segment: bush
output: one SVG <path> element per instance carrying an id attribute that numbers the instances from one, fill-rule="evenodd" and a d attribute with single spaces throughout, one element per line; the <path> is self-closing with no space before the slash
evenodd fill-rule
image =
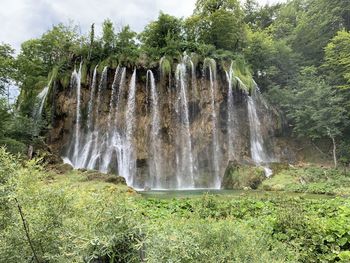
<path id="1" fill-rule="evenodd" d="M 28 161 L 22 167 L 4 148 L 0 148 L 0 200 L 1 208 L 0 213 L 1 217 L 0 240 L 0 258 L 5 262 L 33 262 L 33 252 L 28 239 L 18 207 L 21 207 L 22 212 L 33 247 L 40 262 L 79 262 L 83 259 L 87 262 L 139 262 L 139 252 L 143 236 L 137 220 L 136 211 L 130 207 L 127 200 L 120 196 L 116 186 L 100 182 L 101 188 L 96 188 L 96 182 L 92 183 L 90 188 L 86 184 L 84 189 L 77 188 L 71 183 L 64 182 L 52 184 L 50 173 L 45 172 L 36 160 Z M 78 179 L 84 181 L 84 176 Z"/>
<path id="2" fill-rule="evenodd" d="M 216 222 L 211 220 L 169 220 L 151 229 L 146 244 L 147 258 L 148 262 L 245 262 L 249 263 L 260 262 L 293 262 L 293 257 L 282 243 L 274 242 L 266 235 L 260 231 L 251 229 L 245 225 L 239 224 L 229 220 Z"/>
<path id="3" fill-rule="evenodd" d="M 0 139 L 0 145 L 6 146 L 7 151 L 13 154 L 22 153 L 20 154 L 25 154 L 27 149 L 26 145 L 23 143 L 14 139 L 8 138 L 3 138 L 5 139 Z"/>

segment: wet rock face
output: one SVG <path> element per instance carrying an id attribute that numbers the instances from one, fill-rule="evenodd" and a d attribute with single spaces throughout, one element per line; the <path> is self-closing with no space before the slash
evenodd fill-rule
<path id="1" fill-rule="evenodd" d="M 228 157 L 228 128 L 227 121 L 228 115 L 227 108 L 228 84 L 223 72 L 218 72 L 214 92 L 215 101 L 214 105 L 217 119 L 216 128 L 216 134 L 218 142 L 218 149 L 213 149 L 213 132 L 214 122 L 209 79 L 201 76 L 197 71 L 197 77 L 193 83 L 187 86 L 189 128 L 195 173 L 195 187 L 210 187 L 212 183 L 210 178 L 213 171 L 213 155 L 220 155 L 219 164 L 220 169 L 219 173 L 223 181 L 222 187 L 236 187 L 236 183 L 226 175 L 225 168 L 232 157 Z M 184 125 L 184 120 L 179 111 L 178 107 L 179 95 L 175 77 L 162 79 L 155 74 L 159 101 L 160 125 L 159 136 L 161 140 L 161 154 L 162 160 L 161 164 L 163 173 L 161 180 L 164 187 L 176 185 L 175 171 L 178 167 L 177 163 L 176 148 L 179 143 L 178 139 L 179 127 Z M 146 89 L 146 72 L 142 70 L 137 72 L 135 103 L 135 126 L 132 142 L 135 150 L 136 170 L 134 184 L 138 188 L 152 188 L 149 184 L 151 175 L 149 169 L 150 160 L 152 156 L 150 141 L 152 122 L 152 104 L 149 87 Z M 55 116 L 48 140 L 54 152 L 64 155 L 72 141 L 72 135 L 76 125 L 75 117 L 77 104 L 74 90 L 57 87 Z M 250 158 L 250 135 L 247 108 L 246 94 L 240 90 L 233 89 L 234 106 L 235 110 L 233 114 L 234 122 L 232 133 L 234 137 L 234 159 L 241 163 Z M 107 84 L 105 88 L 101 89 L 101 103 L 95 125 L 100 126 L 100 134 L 106 134 L 109 123 L 110 104 L 114 74 L 114 70 L 108 69 Z M 259 116 L 261 120 L 261 129 L 269 151 L 273 152 L 275 148 L 272 138 L 277 127 L 274 113 L 260 104 Z M 92 78 L 92 72 L 85 83 L 81 88 L 81 134 L 86 133 L 87 129 L 86 125 Z M 115 125 L 124 128 L 129 120 L 123 121 L 126 110 L 126 103 L 128 96 L 128 84 L 131 77 L 132 71 L 128 69 L 126 75 L 125 92 L 120 95 L 121 105 L 115 114 L 118 121 Z M 113 156 L 113 163 L 109 165 L 109 172 L 117 173 L 118 167 L 117 158 Z M 254 182 L 249 182 L 249 187 L 255 187 Z M 94 169 L 99 169 L 99 162 Z M 258 171 L 253 177 L 257 177 Z"/>

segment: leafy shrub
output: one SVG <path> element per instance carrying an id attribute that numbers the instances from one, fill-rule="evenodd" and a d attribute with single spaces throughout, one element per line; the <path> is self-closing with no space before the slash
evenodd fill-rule
<path id="1" fill-rule="evenodd" d="M 274 242 L 270 238 L 260 231 L 250 229 L 249 227 L 230 221 L 194 220 L 183 220 L 170 220 L 162 223 L 161 226 L 155 226 L 151 229 L 146 244 L 147 258 L 148 262 L 251 262 L 293 262 L 293 256 L 282 243 Z"/>
<path id="2" fill-rule="evenodd" d="M 25 144 L 21 142 L 14 139 L 8 138 L 3 138 L 5 139 L 0 139 L 0 145 L 6 146 L 7 151 L 14 154 L 20 153 L 25 154 L 27 148 Z"/>

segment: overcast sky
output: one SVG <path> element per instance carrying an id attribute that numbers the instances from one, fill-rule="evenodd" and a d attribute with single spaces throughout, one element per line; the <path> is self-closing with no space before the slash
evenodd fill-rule
<path id="1" fill-rule="evenodd" d="M 88 32 L 91 23 L 95 23 L 99 28 L 105 18 L 109 18 L 115 23 L 116 27 L 128 24 L 136 31 L 141 31 L 146 24 L 157 18 L 159 11 L 162 11 L 178 17 L 186 17 L 192 14 L 196 0 L 0 0 L 0 42 L 9 43 L 18 50 L 21 43 L 27 39 L 38 37 L 43 33 L 54 25 L 61 22 L 66 23 L 70 21 L 78 25 L 83 33 Z M 285 0 L 258 0 L 261 4 L 281 2 Z"/>

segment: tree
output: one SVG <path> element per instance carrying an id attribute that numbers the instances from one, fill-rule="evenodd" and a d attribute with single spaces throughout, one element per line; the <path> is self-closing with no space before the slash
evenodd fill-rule
<path id="1" fill-rule="evenodd" d="M 15 66 L 14 51 L 9 44 L 0 44 L 0 96 L 6 94 L 9 101 L 9 90 L 11 83 L 15 76 L 16 70 Z"/>
<path id="2" fill-rule="evenodd" d="M 350 33 L 344 30 L 338 32 L 336 36 L 332 39 L 325 49 L 325 62 L 324 66 L 328 72 L 329 77 L 333 85 L 343 88 L 350 89 Z"/>
<path id="3" fill-rule="evenodd" d="M 348 19 L 349 15 L 350 1 L 336 0 L 331 1 L 327 0 L 309 0 L 304 3 L 304 12 L 298 21 L 294 32 L 295 36 L 292 44 L 296 51 L 301 53 L 305 57 L 306 63 L 319 66 L 322 62 L 324 55 L 324 49 L 328 43 L 336 34 L 339 30 L 344 29 L 350 30 L 350 24 Z"/>
<path id="4" fill-rule="evenodd" d="M 245 15 L 244 20 L 250 27 L 251 28 L 255 30 L 260 29 L 265 29 L 272 25 L 276 18 L 277 18 L 279 10 L 280 10 L 283 5 L 282 4 L 268 5 L 261 7 L 256 0 L 246 0 L 244 4 L 244 13 Z"/>
<path id="5" fill-rule="evenodd" d="M 274 40 L 267 30 L 259 30 L 253 31 L 249 30 L 247 36 L 247 45 L 243 51 L 245 57 L 251 66 L 253 71 L 254 77 L 258 84 L 263 89 L 268 89 L 273 85 L 287 86 L 291 80 L 295 77 L 297 70 L 296 60 L 295 55 L 291 48 L 286 43 L 286 41 L 280 40 Z"/>
<path id="6" fill-rule="evenodd" d="M 323 138 L 328 138 L 332 141 L 333 149 L 332 153 L 335 167 L 337 166 L 337 157 L 336 153 L 337 139 L 341 137 L 349 124 L 349 118 L 347 110 L 344 107 L 344 101 L 337 91 L 328 85 L 322 78 L 318 76 L 315 67 L 307 67 L 302 70 L 298 80 L 297 86 L 294 90 L 293 95 L 291 98 L 287 106 L 287 115 L 292 119 L 294 126 L 294 132 L 300 136 L 306 136 L 312 139 Z"/>
<path id="7" fill-rule="evenodd" d="M 136 43 L 136 39 L 137 33 L 131 30 L 129 25 L 123 27 L 116 37 L 116 50 L 119 57 L 119 60 L 125 63 L 131 62 L 135 62 L 137 59 L 139 55 L 138 49 L 138 45 Z"/>
<path id="8" fill-rule="evenodd" d="M 196 35 L 195 37 L 199 42 L 215 46 L 218 49 L 223 49 L 233 51 L 240 51 L 244 45 L 246 36 L 246 26 L 244 22 L 244 16 L 242 8 L 241 8 L 238 0 L 198 0 L 196 3 L 196 7 L 194 13 L 194 18 L 189 18 L 189 22 L 187 23 L 188 31 Z"/>
<path id="9" fill-rule="evenodd" d="M 106 19 L 103 23 L 102 30 L 102 38 L 103 46 L 106 52 L 108 53 L 115 47 L 115 43 L 116 37 L 114 32 L 114 28 L 113 23 L 110 19 Z"/>
<path id="10" fill-rule="evenodd" d="M 158 56 L 168 55 L 172 56 L 176 56 L 182 53 L 181 45 L 184 40 L 183 33 L 182 20 L 170 15 L 161 12 L 159 15 L 158 20 L 154 21 L 147 25 L 144 31 L 140 35 L 140 41 L 141 39 L 143 49 L 148 53 L 159 53 Z"/>

